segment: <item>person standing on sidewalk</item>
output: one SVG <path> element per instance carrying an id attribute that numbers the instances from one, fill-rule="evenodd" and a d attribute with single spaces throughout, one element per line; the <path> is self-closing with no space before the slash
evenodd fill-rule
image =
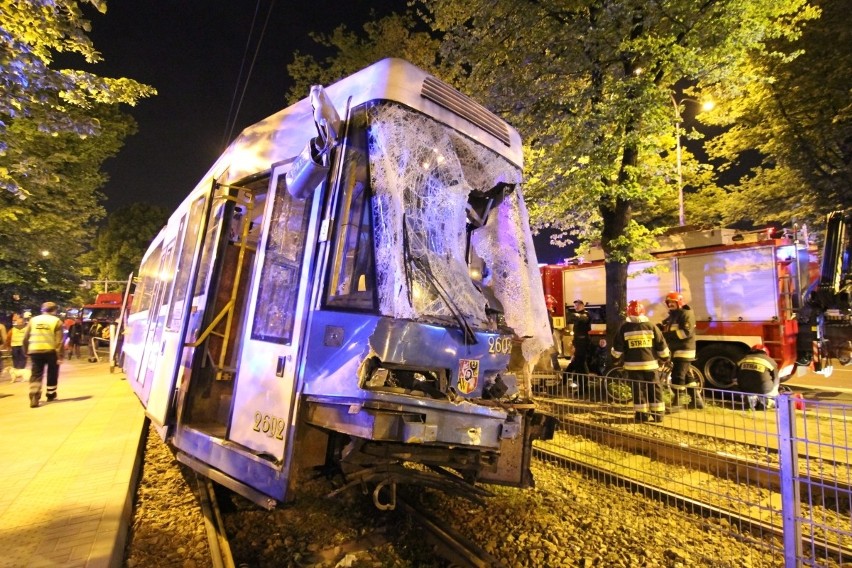
<path id="1" fill-rule="evenodd" d="M 13 326 L 10 331 L 10 342 L 13 366 L 12 373 L 12 381 L 24 380 L 27 356 L 23 345 L 24 339 L 28 326 L 23 317 L 18 314 L 13 314 Z"/>
<path id="2" fill-rule="evenodd" d="M 9 346 L 8 344 L 9 342 L 10 336 L 8 335 L 7 330 L 4 324 L 0 321 L 0 349 L 6 350 Z M 3 369 L 2 357 L 0 357 L 0 373 Z"/>
<path id="3" fill-rule="evenodd" d="M 29 393 L 30 401 L 30 407 L 38 407 L 41 396 L 42 378 L 47 367 L 46 397 L 49 402 L 57 397 L 58 375 L 63 353 L 63 321 L 56 316 L 57 306 L 54 302 L 44 302 L 41 307 L 41 314 L 31 319 L 24 339 L 24 347 L 31 360 L 31 372 Z"/>

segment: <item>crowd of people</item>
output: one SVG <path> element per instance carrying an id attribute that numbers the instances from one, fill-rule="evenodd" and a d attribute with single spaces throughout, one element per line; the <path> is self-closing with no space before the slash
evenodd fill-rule
<path id="1" fill-rule="evenodd" d="M 691 363 L 696 360 L 696 317 L 681 293 L 673 291 L 666 295 L 665 302 L 668 313 L 660 323 L 652 324 L 645 312 L 645 305 L 635 300 L 629 302 L 626 311 L 626 319 L 614 336 L 613 344 L 609 354 L 626 372 L 632 388 L 634 419 L 638 422 L 662 422 L 665 414 L 665 402 L 659 374 L 663 363 L 669 364 L 671 385 L 673 391 L 686 394 L 689 408 L 704 409 L 702 386 L 690 371 Z M 573 355 L 566 369 L 566 387 L 583 389 L 583 377 L 591 373 L 602 374 L 602 362 L 604 358 L 605 340 L 600 341 L 597 348 L 592 348 L 592 319 L 584 301 L 578 299 L 573 302 L 574 310 L 566 312 L 566 323 L 570 325 Z M 745 400 L 748 408 L 757 409 L 771 407 L 778 392 L 780 380 L 777 365 L 764 345 L 757 344 L 737 362 L 737 390 L 747 394 Z M 564 350 L 559 332 L 554 329 L 554 339 L 559 353 Z"/>
<path id="2" fill-rule="evenodd" d="M 29 397 L 30 407 L 35 408 L 40 405 L 43 389 L 48 402 L 57 398 L 60 365 L 65 358 L 81 357 L 81 345 L 84 339 L 84 323 L 81 316 L 67 318 L 63 321 L 57 314 L 58 306 L 53 302 L 46 302 L 41 305 L 40 313 L 32 318 L 29 312 L 22 314 L 12 314 L 12 326 L 7 330 L 5 325 L 0 322 L 0 337 L 3 350 L 10 352 L 12 365 L 9 375 L 12 382 L 29 381 Z M 109 344 L 110 326 L 94 320 L 86 332 L 90 338 L 89 352 L 89 361 L 97 361 L 97 350 L 101 343 Z M 26 365 L 29 358 L 30 365 L 28 370 Z M 0 372 L 3 364 L 0 358 Z"/>

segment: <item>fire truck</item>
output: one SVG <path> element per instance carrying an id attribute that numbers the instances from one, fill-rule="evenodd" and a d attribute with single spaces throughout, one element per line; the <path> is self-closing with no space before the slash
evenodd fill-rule
<path id="1" fill-rule="evenodd" d="M 827 215 L 824 247 L 819 279 L 812 283 L 805 295 L 805 307 L 799 312 L 800 339 L 813 344 L 811 360 L 815 371 L 831 374 L 831 359 L 835 358 L 843 365 L 849 365 L 852 360 L 852 211 L 835 211 Z"/>
<path id="2" fill-rule="evenodd" d="M 668 313 L 663 299 L 671 291 L 681 292 L 696 316 L 697 358 L 695 365 L 704 375 L 708 387 L 729 388 L 736 384 L 736 363 L 753 344 L 765 344 L 778 363 L 782 380 L 790 377 L 798 364 L 816 364 L 818 371 L 832 348 L 817 328 L 824 328 L 825 314 L 836 312 L 837 286 L 819 295 L 808 290 L 827 290 L 816 284 L 831 276 L 821 275 L 817 247 L 809 242 L 805 229 L 740 232 L 730 228 L 677 232 L 658 239 L 659 247 L 651 253 L 653 259 L 633 262 L 628 267 L 627 299 L 643 301 L 651 322 L 661 322 Z M 598 322 L 591 331 L 605 337 L 605 277 L 603 251 L 593 248 L 586 258 L 568 260 L 565 264 L 541 266 L 544 292 L 548 296 L 555 329 L 566 326 L 566 311 L 574 299 L 581 299 Z M 843 340 L 848 346 L 849 330 L 848 326 L 834 349 L 834 356 L 842 355 Z M 799 315 L 806 312 L 812 317 L 806 329 L 799 333 Z M 825 236 L 839 252 L 844 250 L 837 237 Z M 811 356 L 811 344 L 824 346 Z M 835 258 L 832 269 L 837 270 L 843 262 Z M 848 282 L 848 247 L 847 243 L 845 268 Z M 847 289 L 846 323 L 849 322 Z"/>
<path id="3" fill-rule="evenodd" d="M 88 329 L 88 326 L 95 321 L 99 321 L 102 323 L 109 323 L 113 322 L 118 318 L 121 311 L 124 299 L 124 294 L 120 292 L 114 293 L 98 293 L 94 302 L 83 306 L 82 311 L 82 317 L 84 326 Z"/>

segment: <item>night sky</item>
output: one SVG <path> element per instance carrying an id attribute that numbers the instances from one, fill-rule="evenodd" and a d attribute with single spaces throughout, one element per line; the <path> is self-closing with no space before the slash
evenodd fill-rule
<path id="1" fill-rule="evenodd" d="M 329 32 L 345 21 L 349 29 L 360 30 L 373 9 L 379 16 L 404 7 L 404 0 L 314 0 L 308 3 L 291 0 L 261 0 L 256 14 L 258 0 L 111 0 L 105 16 L 92 11 L 88 14 L 92 27 L 90 38 L 105 60 L 89 69 L 102 76 L 131 78 L 156 87 L 159 95 L 139 102 L 136 107 L 123 107 L 138 121 L 139 132 L 126 139 L 124 148 L 103 166 L 111 178 L 103 189 L 108 212 L 137 201 L 158 204 L 172 210 L 180 203 L 242 129 L 284 108 L 289 82 L 285 71 L 295 51 L 318 53 L 317 45 L 309 38 L 310 31 Z M 268 13 L 269 19 L 233 131 L 229 126 Z M 535 238 L 540 261 L 557 262 L 569 255 L 548 245 L 544 236 Z"/>
<path id="2" fill-rule="evenodd" d="M 317 0 L 306 2 L 261 0 L 248 53 L 243 61 L 257 4 L 257 0 L 110 0 L 107 14 L 88 13 L 93 28 L 89 36 L 105 60 L 89 69 L 106 77 L 127 77 L 156 87 L 159 95 L 139 102 L 136 107 L 124 107 L 138 122 L 139 132 L 128 138 L 119 155 L 104 164 L 111 179 L 104 188 L 107 211 L 135 202 L 150 202 L 172 209 L 183 200 L 229 143 L 244 128 L 284 108 L 288 82 L 285 70 L 295 51 L 316 52 L 316 45 L 309 37 L 309 31 L 330 31 L 345 21 L 350 29 L 360 29 L 372 8 L 386 14 L 391 6 L 404 6 L 403 1 Z M 227 137 L 240 70 L 244 64 L 242 87 L 271 4 L 273 7 L 233 132 Z"/>

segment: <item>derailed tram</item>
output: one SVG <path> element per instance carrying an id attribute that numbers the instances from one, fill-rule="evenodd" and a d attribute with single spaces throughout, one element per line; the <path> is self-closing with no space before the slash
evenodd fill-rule
<path id="1" fill-rule="evenodd" d="M 425 484 L 465 492 L 477 481 L 523 486 L 533 483 L 529 467 L 532 439 L 552 437 L 553 419 L 536 411 L 528 395 L 528 368 L 552 340 L 521 188 L 522 146 L 517 132 L 489 111 L 402 59 L 385 59 L 326 88 L 313 87 L 309 97 L 244 130 L 188 196 L 150 246 L 142 262 L 123 344 L 124 370 L 151 421 L 183 463 L 267 508 L 285 500 L 310 468 L 336 467 L 350 484 L 370 485 L 377 508 L 393 508 L 398 484 Z"/>

